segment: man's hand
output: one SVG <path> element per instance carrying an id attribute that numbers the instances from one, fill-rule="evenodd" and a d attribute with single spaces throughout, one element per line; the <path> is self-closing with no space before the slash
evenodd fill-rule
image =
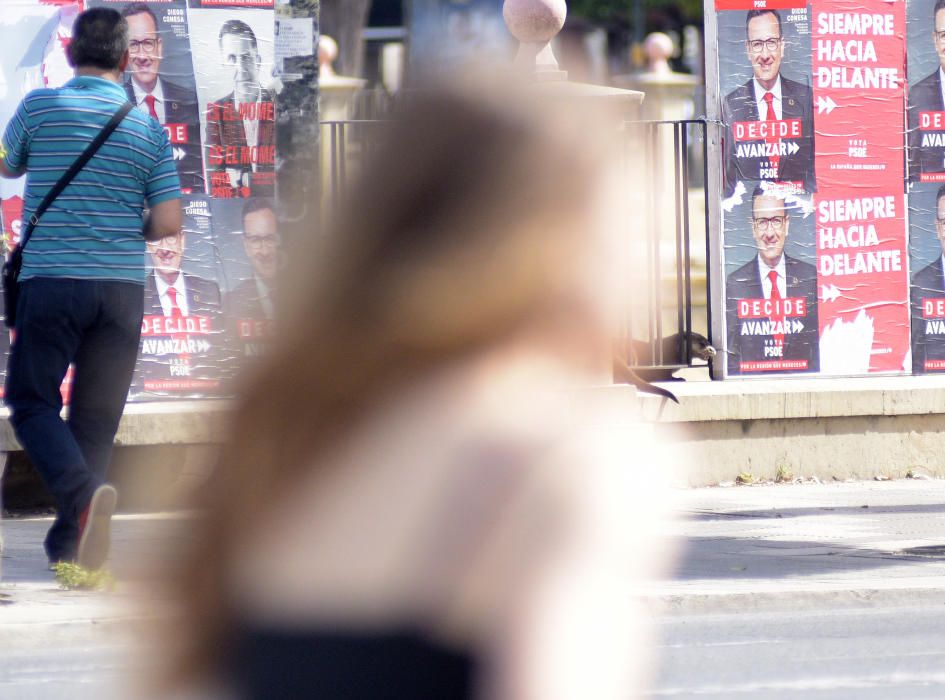
<path id="1" fill-rule="evenodd" d="M 145 218 L 143 234 L 147 241 L 156 241 L 166 237 L 176 235 L 180 232 L 182 225 L 182 212 L 180 199 L 171 199 L 162 202 L 152 207 Z"/>
<path id="2" fill-rule="evenodd" d="M 0 176 L 7 178 L 17 178 L 24 174 L 26 168 L 24 167 L 18 170 L 12 170 L 7 166 L 6 161 L 7 152 L 1 141 L 0 144 Z"/>

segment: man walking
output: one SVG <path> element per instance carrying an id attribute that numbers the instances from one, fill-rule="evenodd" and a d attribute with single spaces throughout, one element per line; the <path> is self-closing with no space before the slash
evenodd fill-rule
<path id="1" fill-rule="evenodd" d="M 24 251 L 19 302 L 5 388 L 13 429 L 56 500 L 57 515 L 44 543 L 51 564 L 73 560 L 88 568 L 100 568 L 108 556 L 111 517 L 118 494 L 103 482 L 134 367 L 142 318 L 145 240 L 176 234 L 181 227 L 180 186 L 167 137 L 158 121 L 133 109 L 39 220 Z M 28 174 L 23 218 L 26 222 L 52 187 L 128 99 L 120 81 L 128 62 L 128 24 L 116 10 L 95 7 L 77 17 L 67 55 L 76 77 L 60 88 L 34 90 L 23 99 L 3 134 L 0 172 L 5 178 Z M 76 366 L 68 421 L 62 421 L 60 385 L 71 362 Z M 145 225 L 144 206 L 151 208 Z"/>

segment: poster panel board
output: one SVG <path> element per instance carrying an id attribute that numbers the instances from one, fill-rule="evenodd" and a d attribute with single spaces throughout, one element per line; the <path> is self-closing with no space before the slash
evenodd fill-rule
<path id="1" fill-rule="evenodd" d="M 274 16 L 273 0 L 84 0 L 4 0 L 0 23 L 0 129 L 4 128 L 22 98 L 32 89 L 61 86 L 74 75 L 64 59 L 76 15 L 87 7 L 110 6 L 127 16 L 132 44 L 131 59 L 123 81 L 129 99 L 163 126 L 170 139 L 183 190 L 184 224 L 182 234 L 146 246 L 145 313 L 140 350 L 129 399 L 135 401 L 228 396 L 245 365 L 264 352 L 276 334 L 272 298 L 285 262 L 274 203 L 274 90 L 272 85 Z M 7 249 L 17 244 L 20 229 L 25 179 L 0 180 L 0 218 Z M 5 372 L 10 336 L 0 331 L 0 372 Z M 68 375 L 62 392 L 68 397 Z"/>
<path id="2" fill-rule="evenodd" d="M 910 315 L 905 179 L 906 3 L 879 0 L 718 0 L 710 5 L 717 29 L 718 83 L 714 90 L 721 116 L 721 226 L 726 358 L 724 375 L 741 377 L 789 374 L 849 375 L 911 372 Z"/>

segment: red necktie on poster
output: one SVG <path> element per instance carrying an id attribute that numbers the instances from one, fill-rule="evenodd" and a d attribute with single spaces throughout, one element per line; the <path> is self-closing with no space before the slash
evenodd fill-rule
<path id="1" fill-rule="evenodd" d="M 766 104 L 766 111 L 765 120 L 770 122 L 777 121 L 777 117 L 773 106 L 774 96 L 772 92 L 765 92 L 763 99 Z M 768 158 L 775 175 L 773 179 L 777 179 L 779 172 L 780 155 L 772 155 Z M 770 136 L 766 138 L 766 143 L 775 145 L 772 151 L 775 151 L 780 140 L 776 137 Z"/>
<path id="2" fill-rule="evenodd" d="M 150 95 L 145 96 L 144 101 L 148 108 L 149 114 L 156 120 L 160 122 L 158 115 L 155 108 L 156 100 L 153 95 L 149 94 Z"/>
<path id="3" fill-rule="evenodd" d="M 782 305 L 780 303 L 782 299 L 778 286 L 778 274 L 776 270 L 770 270 L 768 274 L 768 278 L 771 284 L 771 289 L 769 298 L 771 301 L 778 302 L 775 312 L 771 314 L 770 319 L 774 325 L 782 324 L 782 332 L 785 318 Z M 783 345 L 784 339 L 784 332 L 772 334 L 775 340 L 778 345 Z"/>
<path id="4" fill-rule="evenodd" d="M 168 287 L 167 293 L 170 303 L 171 318 L 178 319 L 183 317 L 182 311 L 179 306 L 177 299 L 177 290 L 173 287 Z"/>
<path id="5" fill-rule="evenodd" d="M 177 295 L 178 291 L 173 287 L 167 287 L 167 293 L 170 304 L 170 317 L 176 321 L 179 321 L 179 325 L 183 326 L 183 321 L 184 315 L 178 303 Z M 182 362 L 189 365 L 189 354 L 186 350 L 189 344 L 189 336 L 185 333 L 174 333 L 171 338 L 180 340 L 184 349 L 178 355 Z"/>

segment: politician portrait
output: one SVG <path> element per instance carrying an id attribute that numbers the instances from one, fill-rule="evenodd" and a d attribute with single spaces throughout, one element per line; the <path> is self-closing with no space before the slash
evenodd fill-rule
<path id="1" fill-rule="evenodd" d="M 282 249 L 274 203 L 269 198 L 252 198 L 244 201 L 241 213 L 241 259 L 248 261 L 248 270 L 237 276 L 237 284 L 226 294 L 224 299 L 235 351 L 246 358 L 251 358 L 264 354 L 274 339 L 276 312 L 276 290 L 284 263 L 284 253 Z"/>
<path id="2" fill-rule="evenodd" d="M 144 291 L 144 316 L 138 365 L 133 388 L 137 391 L 175 395 L 198 395 L 218 390 L 227 352 L 222 317 L 222 299 L 219 287 L 215 281 L 183 270 L 187 234 L 181 233 L 146 243 L 151 269 L 146 276 Z"/>
<path id="3" fill-rule="evenodd" d="M 743 54 L 751 68 L 751 77 L 726 95 L 721 106 L 724 126 L 723 185 L 726 199 L 734 193 L 740 181 L 749 193 L 759 181 L 792 183 L 796 189 L 809 193 L 817 191 L 814 158 L 814 125 L 812 92 L 809 84 L 790 79 L 784 75 L 785 56 L 788 49 L 783 18 L 776 9 L 747 11 L 743 30 Z M 742 60 L 735 75 L 744 75 Z M 731 65 L 733 57 L 728 57 L 727 64 Z M 723 74 L 728 66 L 722 65 Z M 809 64 L 809 51 L 805 58 Z"/>
<path id="4" fill-rule="evenodd" d="M 748 219 L 753 245 L 753 256 L 727 276 L 726 282 L 727 316 L 727 366 L 729 375 L 764 373 L 815 372 L 819 370 L 819 327 L 817 309 L 817 276 L 816 267 L 784 252 L 792 222 L 791 206 L 787 206 L 783 195 L 759 186 L 752 194 Z"/>
<path id="5" fill-rule="evenodd" d="M 205 109 L 207 165 L 210 193 L 213 197 L 234 198 L 257 196 L 270 196 L 274 193 L 275 145 L 275 117 L 273 95 L 262 83 L 262 60 L 256 35 L 250 25 L 240 19 L 230 18 L 221 25 L 217 35 L 220 66 L 226 77 L 229 92 L 210 102 Z"/>
<path id="6" fill-rule="evenodd" d="M 165 42 L 161 35 L 158 15 L 145 2 L 132 2 L 122 8 L 121 12 L 129 26 L 129 58 L 124 85 L 128 98 L 141 111 L 151 116 L 163 126 L 168 133 L 181 181 L 182 191 L 198 193 L 204 190 L 199 117 L 196 91 L 192 84 L 187 86 L 166 77 Z M 184 42 L 178 42 L 177 51 L 183 50 Z"/>
<path id="7" fill-rule="evenodd" d="M 940 185 L 935 193 L 935 207 L 930 211 L 925 208 L 912 211 L 913 217 L 923 217 L 923 225 L 913 225 L 910 246 L 913 252 L 915 272 L 912 277 L 910 289 L 912 368 L 916 374 L 945 371 L 945 259 L 945 185 Z M 924 262 L 917 262 L 915 253 L 919 243 L 918 238 L 930 239 L 927 232 L 934 229 L 934 257 L 929 263 L 927 255 Z"/>
<path id="8" fill-rule="evenodd" d="M 908 133 L 907 145 L 909 181 L 945 181 L 945 98 L 942 93 L 945 88 L 945 0 L 935 0 L 933 4 L 929 2 L 914 2 L 909 4 L 909 59 L 910 73 L 915 72 L 933 62 L 931 72 L 908 86 L 907 97 Z"/>

